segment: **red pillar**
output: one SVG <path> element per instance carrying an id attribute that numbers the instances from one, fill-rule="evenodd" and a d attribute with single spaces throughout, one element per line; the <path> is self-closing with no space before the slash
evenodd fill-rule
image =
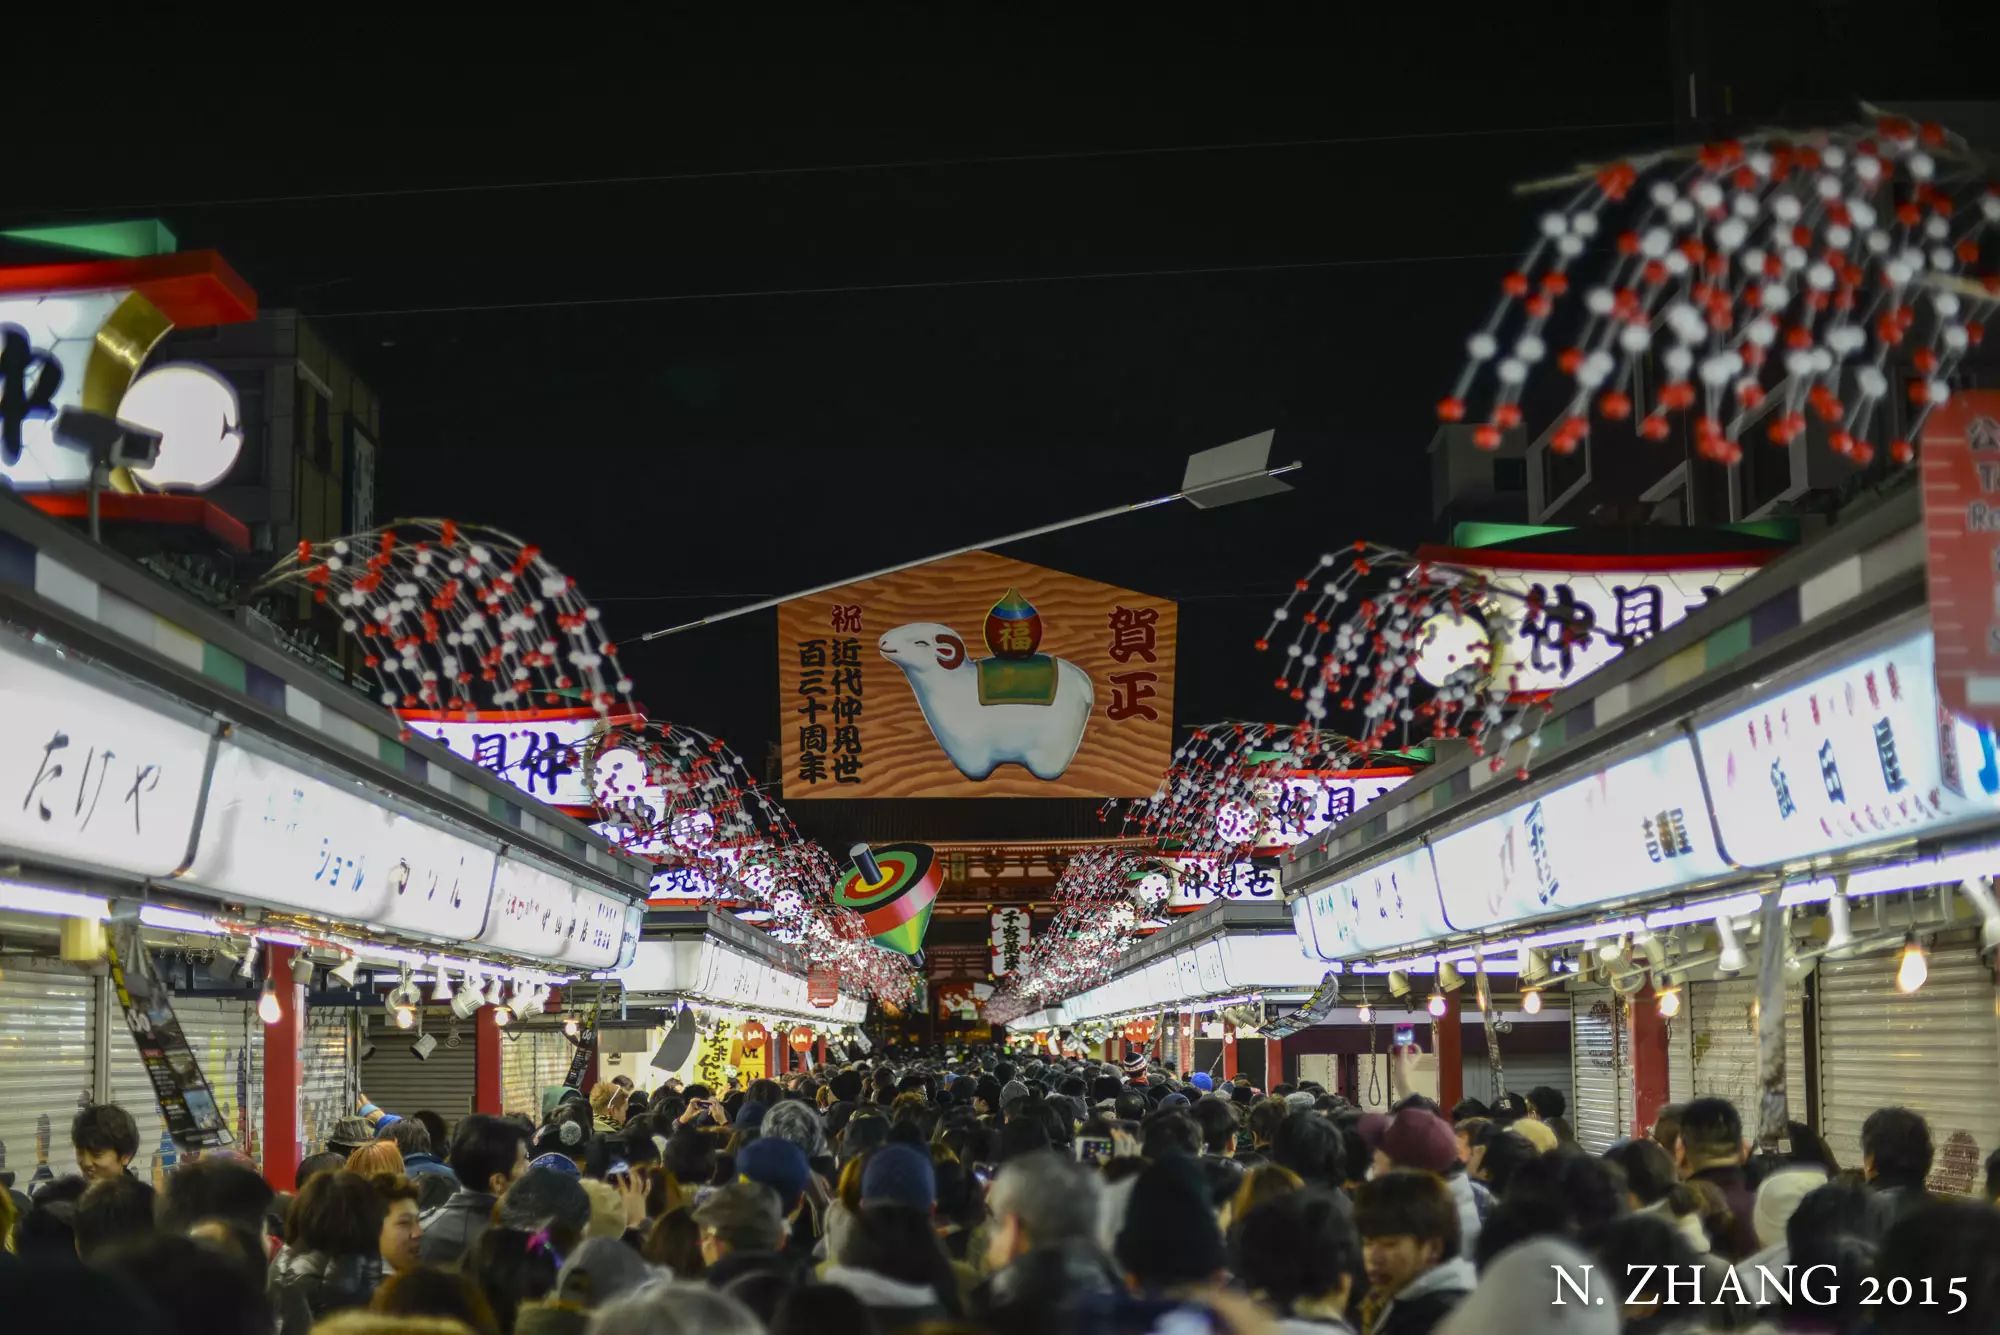
<path id="1" fill-rule="evenodd" d="M 1632 1136 L 1646 1136 L 1656 1119 L 1660 1108 L 1667 1102 L 1669 1089 L 1667 1020 L 1659 1014 L 1657 994 L 1651 985 L 1632 996 L 1627 1008 L 1627 1038 L 1632 1056 L 1634 1122 L 1628 1130 Z"/>
<path id="2" fill-rule="evenodd" d="M 1462 990 L 1444 994 L 1446 1002 L 1445 1015 L 1436 1019 L 1434 1026 L 1434 1044 L 1438 1073 L 1438 1101 L 1446 1113 L 1463 1098 L 1463 1067 L 1461 1013 Z"/>
<path id="3" fill-rule="evenodd" d="M 1283 1045 L 1281 1040 L 1274 1038 L 1266 1038 L 1266 1091 L 1286 1082 L 1283 1061 Z"/>
<path id="4" fill-rule="evenodd" d="M 475 1112 L 497 1114 L 503 1113 L 501 1029 L 494 1021 L 495 1007 L 483 1006 L 475 1013 Z M 519 1110 L 533 1114 L 534 1110 Z"/>
<path id="5" fill-rule="evenodd" d="M 818 1067 L 824 1069 L 827 1060 L 826 1039 L 823 1032 L 816 1037 L 815 1050 L 815 1060 Z"/>
<path id="6" fill-rule="evenodd" d="M 1222 1062 L 1222 1077 L 1225 1082 L 1233 1080 L 1237 1074 L 1236 1030 L 1233 1022 L 1224 1021 L 1224 1040 Z"/>
<path id="7" fill-rule="evenodd" d="M 275 990 L 281 1013 L 277 1023 L 264 1026 L 264 1082 L 263 1171 L 273 1190 L 288 1191 L 295 1189 L 297 1168 L 301 1158 L 298 1094 L 303 1080 L 300 1065 L 304 1024 L 304 987 L 291 981 L 291 967 L 298 948 L 274 944 L 266 946 L 265 961 L 267 976 L 278 981 Z"/>

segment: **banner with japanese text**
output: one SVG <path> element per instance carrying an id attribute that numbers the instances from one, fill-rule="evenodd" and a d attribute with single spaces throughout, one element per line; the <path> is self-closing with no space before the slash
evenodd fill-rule
<path id="1" fill-rule="evenodd" d="M 1011 907 L 995 911 L 991 916 L 991 972 L 995 978 L 1005 977 L 1016 969 L 1029 944 L 1031 932 L 1031 915 L 1023 909 Z"/>
<path id="2" fill-rule="evenodd" d="M 924 797 L 1118 797 L 1151 794 L 1171 757 L 1177 606 L 1172 602 L 984 552 L 973 552 L 784 603 L 778 615 L 783 788 L 786 799 Z"/>

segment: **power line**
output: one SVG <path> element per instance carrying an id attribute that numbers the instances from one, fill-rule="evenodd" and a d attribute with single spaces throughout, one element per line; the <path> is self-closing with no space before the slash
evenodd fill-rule
<path id="1" fill-rule="evenodd" d="M 1009 286 L 1231 274 L 1355 268 L 1518 258 L 1519 250 L 1308 261 L 1252 265 L 1235 265 L 887 283 L 638 295 L 417 307 L 379 308 L 352 311 L 304 312 L 307 319 L 320 321 L 395 316 L 505 312 L 744 299 Z"/>
<path id="2" fill-rule="evenodd" d="M 1086 160 L 1367 145 L 1464 138 L 1662 128 L 1673 124 L 1666 121 L 1626 121 L 1565 125 L 1460 129 L 1302 139 L 1110 149 L 1090 149 L 972 157 L 888 160 L 859 163 L 723 169 L 684 172 L 284 194 L 46 207 L 27 211 L 48 213 L 241 207 L 545 190 L 911 170 L 930 170 L 952 167 L 1021 165 Z"/>

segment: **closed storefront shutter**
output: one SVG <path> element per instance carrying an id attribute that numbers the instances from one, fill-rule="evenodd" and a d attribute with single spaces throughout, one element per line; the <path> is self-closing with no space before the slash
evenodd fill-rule
<path id="1" fill-rule="evenodd" d="M 503 1112 L 523 1113 L 539 1122 L 541 1089 L 565 1082 L 575 1049 L 558 1027 L 536 1027 L 514 1026 L 504 1031 L 501 1037 Z"/>
<path id="2" fill-rule="evenodd" d="M 1667 1022 L 1668 1070 L 1668 1102 L 1682 1106 L 1693 1097 L 1693 1047 L 1691 1035 L 1692 1025 L 1684 993 L 1682 1014 Z"/>
<path id="3" fill-rule="evenodd" d="M 325 1138 L 339 1118 L 353 1115 L 357 1108 L 359 1088 L 355 1072 L 358 1056 L 352 1032 L 357 1011 L 350 1008 L 308 1007 L 300 1060 L 299 1118 L 303 1152 L 309 1154 L 323 1149 Z"/>
<path id="4" fill-rule="evenodd" d="M 1571 1120 L 1580 1148 L 1598 1154 L 1630 1133 L 1630 1062 L 1621 1021 L 1621 1001 L 1608 989 L 1579 989 L 1571 992 L 1573 1094 Z"/>
<path id="5" fill-rule="evenodd" d="M 1900 952 L 1880 952 L 1849 960 L 1823 960 L 1819 969 L 1819 1066 L 1821 1085 L 1821 1132 L 1843 1168 L 1861 1168 L 1860 1128 L 1869 1114 L 1881 1107 L 1904 1105 L 1928 1120 L 1936 1152 L 1930 1183 L 1932 1189 L 1970 1195 L 1978 1190 L 1984 1158 L 2000 1144 L 2000 1022 L 1996 1022 L 1994 984 L 1969 935 L 1941 936 L 1930 955 L 1928 980 L 1917 992 L 1904 996 L 1894 986 Z"/>
<path id="6" fill-rule="evenodd" d="M 261 1163 L 263 1028 L 249 998 L 174 995 L 172 1002 L 175 1016 L 208 1084 L 233 1139 L 231 1146 Z M 121 1015 L 115 1016 L 109 1064 L 111 1100 L 128 1109 L 139 1127 L 140 1148 L 131 1170 L 143 1180 L 157 1181 L 178 1159 L 147 1073 Z"/>
<path id="7" fill-rule="evenodd" d="M 1683 1015 L 1690 1036 L 1689 1097 L 1725 1097 L 1737 1108 L 1746 1137 L 1756 1137 L 1761 1091 L 1757 1017 L 1758 983 L 1754 978 L 1732 977 L 1688 984 Z M 1786 989 L 1786 1066 L 1788 1102 L 1791 1120 L 1806 1122 L 1804 988 L 1799 986 Z"/>
<path id="8" fill-rule="evenodd" d="M 384 1012 L 375 1011 L 368 1020 L 368 1037 L 373 1050 L 360 1066 L 362 1086 L 370 1100 L 387 1110 L 406 1116 L 423 1108 L 438 1112 L 450 1126 L 473 1110 L 475 1095 L 475 1049 L 470 1022 L 461 1022 L 456 1040 L 451 1033 L 449 1011 L 441 1008 L 427 1013 L 424 1028 L 438 1042 L 427 1059 L 418 1059 L 411 1049 L 417 1037 L 415 1030 L 399 1030 Z"/>
<path id="9" fill-rule="evenodd" d="M 51 1175 L 77 1171 L 69 1131 L 76 1112 L 89 1101 L 93 1088 L 93 1009 L 97 987 L 92 977 L 69 966 L 25 967 L 9 962 L 0 974 L 0 1147 L 0 1165 L 15 1174 L 16 1188 L 26 1190 L 37 1168 L 38 1142 L 43 1142 Z M 144 1107 L 131 1109 L 143 1128 Z"/>
<path id="10" fill-rule="evenodd" d="M 1509 1053 L 1504 1036 L 1500 1044 L 1503 1090 L 1525 1095 L 1532 1087 L 1547 1086 L 1554 1088 L 1573 1104 L 1571 1058 L 1567 1053 L 1538 1051 L 1525 1053 Z M 1491 1103 L 1494 1097 L 1490 1064 L 1484 1053 L 1468 1053 L 1464 1060 L 1463 1088 L 1465 1097 Z"/>

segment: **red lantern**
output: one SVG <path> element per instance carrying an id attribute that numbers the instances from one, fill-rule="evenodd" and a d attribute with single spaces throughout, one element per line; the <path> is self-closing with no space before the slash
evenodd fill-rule
<path id="1" fill-rule="evenodd" d="M 738 1038 L 745 1051 L 754 1051 L 763 1045 L 768 1036 L 766 1029 L 761 1023 L 755 1020 L 750 1020 L 743 1024 L 739 1031 Z"/>
<path id="2" fill-rule="evenodd" d="M 812 1047 L 816 1037 L 810 1030 L 803 1028 L 795 1028 L 790 1035 L 790 1043 L 794 1050 L 803 1052 Z"/>

